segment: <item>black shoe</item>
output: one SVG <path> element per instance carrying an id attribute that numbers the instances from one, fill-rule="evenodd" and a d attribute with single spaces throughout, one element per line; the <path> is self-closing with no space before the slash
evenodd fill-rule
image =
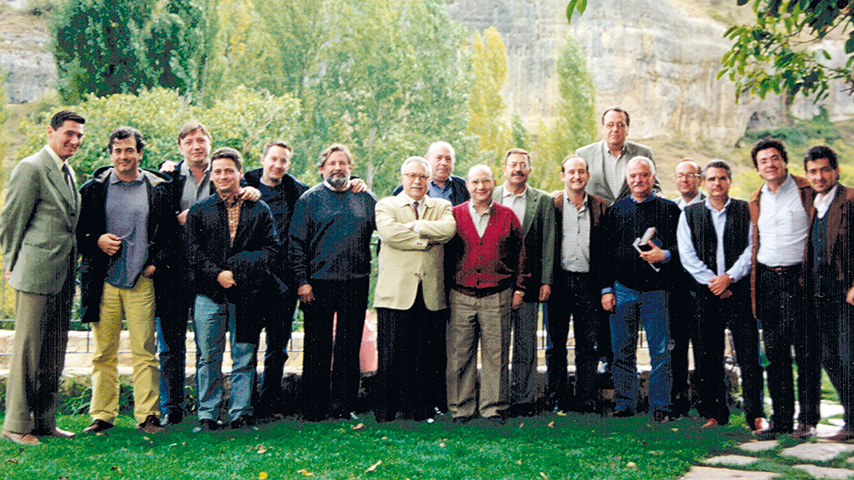
<path id="1" fill-rule="evenodd" d="M 626 418 L 633 417 L 635 414 L 634 410 L 630 409 L 619 409 L 614 411 L 613 416 L 613 417 L 618 418 Z"/>
<path id="2" fill-rule="evenodd" d="M 252 417 L 247 415 L 244 415 L 239 417 L 235 420 L 230 423 L 230 428 L 234 430 L 251 430 L 253 425 L 254 425 L 254 421 Z"/>
<path id="3" fill-rule="evenodd" d="M 659 409 L 654 411 L 652 418 L 654 422 L 659 423 L 664 423 L 670 421 L 669 412 L 666 410 Z"/>
<path id="4" fill-rule="evenodd" d="M 95 434 L 103 432 L 114 427 L 114 425 L 108 422 L 102 420 L 96 419 L 87 427 L 83 431 L 84 433 Z"/>
<path id="5" fill-rule="evenodd" d="M 497 426 L 502 426 L 506 423 L 503 417 L 499 415 L 495 415 L 493 416 L 486 417 L 486 419 L 490 425 Z"/>
<path id="6" fill-rule="evenodd" d="M 137 426 L 137 429 L 145 433 L 149 434 L 153 434 L 163 432 L 164 428 L 159 420 L 156 416 L 152 414 L 147 416 L 145 420 Z"/>
<path id="7" fill-rule="evenodd" d="M 461 416 L 457 417 L 453 417 L 453 423 L 456 425 L 464 425 L 468 423 L 471 419 L 471 417 L 465 416 Z"/>
<path id="8" fill-rule="evenodd" d="M 199 425 L 193 429 L 193 433 L 198 433 L 210 431 L 217 431 L 220 427 L 220 422 L 210 419 L 199 419 Z"/>
<path id="9" fill-rule="evenodd" d="M 161 425 L 163 426 L 176 425 L 182 422 L 184 416 L 179 412 L 173 412 L 171 413 L 166 413 L 161 420 Z"/>

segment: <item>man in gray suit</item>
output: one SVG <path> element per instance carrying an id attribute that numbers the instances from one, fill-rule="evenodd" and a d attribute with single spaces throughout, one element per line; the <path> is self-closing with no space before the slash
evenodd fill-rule
<path id="1" fill-rule="evenodd" d="M 533 414 L 536 391 L 537 353 L 536 344 L 540 302 L 548 302 L 551 291 L 555 248 L 555 217 L 553 201 L 547 193 L 526 184 L 531 171 L 531 157 L 526 150 L 514 148 L 506 151 L 503 172 L 505 179 L 504 185 L 496 188 L 493 194 L 493 200 L 511 208 L 522 226 L 530 276 L 525 279 L 526 286 L 522 306 L 511 312 L 512 328 L 512 369 L 510 390 L 511 398 L 511 416 L 527 416 Z"/>
<path id="2" fill-rule="evenodd" d="M 5 262 L 5 278 L 16 291 L 16 321 L 11 367 L 7 383 L 6 414 L 2 436 L 19 445 L 39 445 L 38 435 L 71 438 L 75 434 L 57 428 L 55 422 L 56 403 L 60 378 L 63 368 L 75 282 L 76 243 L 75 234 L 80 205 L 74 174 L 66 162 L 77 150 L 82 141 L 85 119 L 75 112 L 64 110 L 54 115 L 47 129 L 48 144 L 37 153 L 24 159 L 13 169 L 8 184 L 5 203 L 0 214 L 0 244 Z"/>
<path id="3" fill-rule="evenodd" d="M 606 200 L 611 204 L 632 195 L 626 182 L 626 168 L 629 160 L 636 156 L 643 156 L 653 160 L 653 151 L 645 145 L 627 141 L 630 122 L 629 113 L 619 107 L 610 107 L 603 113 L 601 121 L 601 132 L 604 139 L 594 143 L 577 149 L 575 154 L 587 161 L 589 168 L 590 178 L 586 192 L 598 196 Z M 654 186 L 654 193 L 661 190 L 657 180 Z"/>

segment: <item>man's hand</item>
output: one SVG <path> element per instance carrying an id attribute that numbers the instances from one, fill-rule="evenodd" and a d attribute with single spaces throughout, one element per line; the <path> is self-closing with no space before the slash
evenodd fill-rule
<path id="1" fill-rule="evenodd" d="M 666 259 L 666 255 L 663 250 L 656 245 L 651 241 L 646 244 L 651 247 L 651 250 L 640 253 L 640 257 L 645 261 L 650 264 L 661 262 Z"/>
<path id="2" fill-rule="evenodd" d="M 187 218 L 188 213 L 189 209 L 187 209 L 178 214 L 177 219 L 180 225 L 182 226 L 186 224 Z"/>
<path id="3" fill-rule="evenodd" d="M 847 293 L 846 298 L 846 302 L 852 305 L 854 305 L 854 287 L 852 287 Z M 8 278 L 9 273 L 7 271 L 7 280 Z"/>
<path id="4" fill-rule="evenodd" d="M 177 166 L 176 162 L 169 160 L 167 160 L 162 163 L 160 168 L 160 172 L 166 173 L 170 173 L 175 171 Z"/>
<path id="5" fill-rule="evenodd" d="M 606 311 L 610 312 L 614 312 L 616 303 L 615 296 L 613 293 L 607 293 L 602 295 L 601 302 L 602 308 Z"/>
<path id="6" fill-rule="evenodd" d="M 560 197 L 563 192 L 563 190 L 555 190 L 550 193 L 551 197 L 555 199 L 560 198 Z"/>
<path id="7" fill-rule="evenodd" d="M 523 304 L 524 292 L 520 291 L 514 291 L 511 308 L 515 310 L 518 310 L 522 305 Z"/>
<path id="8" fill-rule="evenodd" d="M 236 286 L 236 282 L 233 276 L 233 272 L 228 270 L 222 270 L 217 276 L 217 281 L 223 288 L 227 289 Z"/>
<path id="9" fill-rule="evenodd" d="M 360 178 L 350 179 L 350 188 L 353 193 L 361 193 L 367 191 L 367 184 Z"/>
<path id="10" fill-rule="evenodd" d="M 105 233 L 98 238 L 97 244 L 100 249 L 105 253 L 110 256 L 111 256 L 118 252 L 121 247 L 122 243 L 120 237 L 109 233 Z"/>
<path id="11" fill-rule="evenodd" d="M 261 195 L 260 191 L 254 187 L 246 186 L 242 187 L 238 193 L 241 200 L 245 201 L 249 201 L 256 202 L 260 199 Z"/>
<path id="12" fill-rule="evenodd" d="M 156 269 L 155 264 L 154 266 L 153 264 L 148 266 L 143 270 L 142 275 L 147 278 L 152 278 L 153 274 L 154 274 Z"/>
<path id="13" fill-rule="evenodd" d="M 728 288 L 732 282 L 732 279 L 728 273 L 723 275 L 717 276 L 711 279 L 709 286 L 709 288 L 714 295 L 721 297 L 722 295 Z"/>
<path id="14" fill-rule="evenodd" d="M 4 277 L 6 281 L 9 281 L 11 277 L 11 272 L 9 271 L 7 271 L 4 273 Z"/>
<path id="15" fill-rule="evenodd" d="M 539 294 L 539 299 L 538 297 L 539 302 L 547 302 L 549 299 L 551 292 L 551 290 L 550 285 L 543 285 L 540 287 Z"/>
<path id="16" fill-rule="evenodd" d="M 301 302 L 305 303 L 309 303 L 315 299 L 313 293 L 311 284 L 306 284 L 299 287 L 297 291 L 297 295 L 299 296 Z"/>

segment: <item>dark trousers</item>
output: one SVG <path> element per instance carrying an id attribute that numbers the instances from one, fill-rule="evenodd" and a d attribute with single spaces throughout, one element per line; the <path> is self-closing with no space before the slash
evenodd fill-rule
<path id="1" fill-rule="evenodd" d="M 707 288 L 696 293 L 697 302 L 696 307 L 697 333 L 694 352 L 695 360 L 695 383 L 699 399 L 698 412 L 705 418 L 715 418 L 721 425 L 729 422 L 729 414 L 724 367 L 725 329 L 730 328 L 735 345 L 736 359 L 741 371 L 742 388 L 745 416 L 751 426 L 757 417 L 764 417 L 762 401 L 762 391 L 764 387 L 763 373 L 759 355 L 759 342 L 757 325 L 751 311 L 749 293 L 747 289 L 737 287 L 729 290 L 735 292 L 731 297 L 724 299 L 713 295 Z"/>
<path id="2" fill-rule="evenodd" d="M 671 352 L 671 360 L 673 383 L 671 392 L 672 412 L 676 416 L 687 415 L 691 407 L 691 401 L 689 391 L 689 343 L 694 345 L 695 349 L 698 343 L 697 339 L 696 304 L 697 300 L 694 292 L 688 287 L 689 281 L 694 282 L 689 278 L 684 278 L 686 285 L 677 287 L 675 294 L 671 296 L 671 344 L 673 348 Z"/>
<path id="3" fill-rule="evenodd" d="M 768 363 L 766 370 L 773 411 L 772 419 L 776 429 L 788 429 L 792 427 L 794 415 L 794 387 L 791 350 L 793 344 L 795 348 L 795 360 L 799 366 L 805 363 L 807 352 L 805 340 L 806 326 L 804 319 L 804 304 L 805 300 L 800 280 L 800 266 L 793 266 L 778 272 L 757 263 L 757 283 L 756 290 L 757 314 L 761 323 L 766 356 Z M 817 410 L 811 410 L 806 397 L 810 381 L 806 375 L 799 375 L 798 380 L 799 401 L 801 406 L 799 421 L 808 424 L 816 424 L 820 415 Z"/>
<path id="4" fill-rule="evenodd" d="M 599 359 L 596 349 L 598 320 L 596 299 L 590 274 L 565 272 L 556 277 L 554 288 L 548 306 L 548 317 L 547 328 L 548 342 L 551 346 L 546 352 L 546 357 L 549 397 L 551 405 L 557 406 L 563 410 L 594 411 L 596 407 L 596 370 Z M 576 378 L 576 401 L 574 406 L 568 405 L 567 357 L 567 342 L 570 320 L 572 319 L 575 344 Z"/>
<path id="5" fill-rule="evenodd" d="M 183 417 L 184 401 L 184 390 L 186 367 L 186 341 L 188 321 L 195 295 L 190 294 L 189 289 L 186 293 L 180 292 L 170 292 L 172 297 L 162 301 L 163 295 L 157 293 L 157 301 L 159 306 L 166 300 L 168 306 L 164 308 L 158 308 L 159 313 L 157 329 L 160 369 L 161 370 L 160 389 L 161 394 L 160 403 L 161 415 L 171 415 L 173 421 Z"/>
<path id="6" fill-rule="evenodd" d="M 378 370 L 379 382 L 378 397 L 375 403 L 375 415 L 378 422 L 394 420 L 399 411 L 404 417 L 419 421 L 433 416 L 433 384 L 428 381 L 428 369 L 432 366 L 431 360 L 436 354 L 436 324 L 444 321 L 443 312 L 431 312 L 425 307 L 420 287 L 412 308 L 405 310 L 377 308 L 378 332 Z"/>
<path id="7" fill-rule="evenodd" d="M 808 332 L 809 337 L 808 342 L 810 353 L 807 357 L 807 363 L 799 367 L 799 376 L 806 376 L 809 380 L 807 399 L 810 411 L 818 411 L 821 397 L 821 366 L 825 369 L 832 384 L 837 391 L 844 410 L 844 421 L 849 431 L 854 425 L 854 362 L 854 308 L 844 301 L 845 290 L 840 288 L 838 298 L 814 297 L 810 303 L 809 317 L 814 325 Z"/>
<path id="8" fill-rule="evenodd" d="M 272 299 L 268 308 L 262 320 L 266 336 L 266 351 L 264 357 L 264 368 L 259 389 L 259 402 L 257 410 L 262 417 L 284 412 L 282 382 L 285 364 L 288 358 L 287 346 L 291 336 L 294 313 L 297 299 L 295 290 L 289 289 L 285 294 Z"/>
<path id="9" fill-rule="evenodd" d="M 308 421 L 322 421 L 330 412 L 340 417 L 354 410 L 359 388 L 360 374 L 359 353 L 368 298 L 369 278 L 362 279 L 343 281 L 312 280 L 311 284 L 315 299 L 309 303 L 300 303 L 304 313 L 305 325 L 303 376 L 304 409 Z M 337 312 L 335 339 L 333 343 L 333 320 Z"/>

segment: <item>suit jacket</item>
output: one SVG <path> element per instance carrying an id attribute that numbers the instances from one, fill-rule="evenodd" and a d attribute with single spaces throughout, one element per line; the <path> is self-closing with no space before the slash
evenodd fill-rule
<path id="1" fill-rule="evenodd" d="M 527 271 L 530 275 L 525 279 L 525 302 L 539 302 L 539 290 L 542 285 L 553 285 L 553 278 L 555 255 L 555 214 L 551 196 L 546 192 L 533 188 L 529 185 L 525 192 L 526 208 L 522 228 L 525 244 L 525 251 L 527 258 Z M 493 201 L 501 204 L 504 192 L 503 184 L 494 190 Z"/>
<path id="2" fill-rule="evenodd" d="M 604 153 L 604 140 L 577 149 L 575 153 L 587 161 L 590 179 L 586 188 L 587 193 L 601 197 L 611 204 L 632 194 L 625 180 L 622 178 L 622 186 L 619 194 L 615 197 L 605 178 L 604 171 L 605 158 Z M 627 141 L 622 155 L 629 160 L 636 156 L 643 156 L 653 159 L 653 151 L 645 145 Z M 654 192 L 660 191 L 660 186 L 657 178 L 654 185 Z"/>
<path id="3" fill-rule="evenodd" d="M 754 316 L 757 314 L 756 309 L 756 280 L 757 256 L 761 240 L 758 228 L 758 221 L 760 214 L 760 209 L 761 205 L 760 200 L 762 188 L 762 187 L 753 192 L 749 200 L 749 204 L 753 233 L 753 247 L 751 277 L 751 289 L 752 305 Z M 789 173 L 795 182 L 800 192 L 802 201 L 806 204 L 807 198 L 811 195 L 813 191 L 806 179 Z"/>
<path id="4" fill-rule="evenodd" d="M 450 199 L 452 206 L 456 206 L 470 199 L 470 195 L 466 186 L 466 180 L 460 176 L 450 175 L 448 179 L 451 190 Z M 402 185 L 398 185 L 393 191 L 392 195 L 398 195 L 402 190 Z"/>
<path id="5" fill-rule="evenodd" d="M 5 271 L 11 272 L 10 285 L 18 291 L 44 295 L 53 295 L 59 293 L 68 275 L 73 275 L 72 261 L 76 256 L 76 246 L 75 231 L 79 216 L 80 200 L 75 188 L 69 186 L 62 171 L 45 148 L 21 161 L 13 170 L 8 182 L 5 202 L 0 213 L 0 243 L 5 261 Z"/>
<path id="6" fill-rule="evenodd" d="M 854 189 L 839 184 L 835 196 L 830 205 L 826 214 L 827 224 L 827 256 L 830 260 L 836 282 L 847 289 L 854 288 Z M 812 190 L 805 196 L 805 206 L 810 218 L 810 226 L 815 221 L 817 213 L 815 206 L 816 191 Z M 805 246 L 804 268 L 805 274 L 810 274 L 812 258 L 810 246 L 812 239 L 812 229 L 810 229 L 810 237 Z M 847 290 L 840 294 L 839 299 L 843 301 Z"/>
<path id="7" fill-rule="evenodd" d="M 594 195 L 588 194 L 587 204 L 590 214 L 590 271 L 591 276 L 599 273 L 598 262 L 600 254 L 599 250 L 601 227 L 605 214 L 609 206 L 607 201 Z M 563 274 L 563 270 L 561 266 L 562 252 L 562 220 L 565 201 L 565 190 L 557 197 L 552 199 L 555 212 L 555 250 L 554 259 L 556 276 Z M 592 285 L 598 286 L 600 282 L 594 278 Z"/>
<path id="8" fill-rule="evenodd" d="M 444 244 L 451 240 L 457 231 L 450 203 L 446 200 L 425 197 L 419 220 L 415 221 L 415 213 L 403 194 L 381 199 L 375 207 L 377 231 L 382 242 L 378 260 L 378 275 L 374 301 L 374 307 L 407 310 L 413 306 L 420 282 L 426 308 L 432 311 L 446 309 L 446 299 L 444 283 Z M 416 221 L 418 232 L 411 230 L 403 225 Z M 428 240 L 433 240 L 436 244 L 428 246 Z"/>

